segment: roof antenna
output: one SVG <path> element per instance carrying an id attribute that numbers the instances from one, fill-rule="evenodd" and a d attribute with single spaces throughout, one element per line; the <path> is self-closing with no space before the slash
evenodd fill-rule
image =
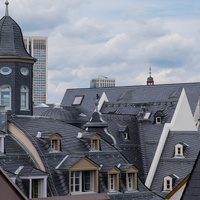
<path id="1" fill-rule="evenodd" d="M 5 16 L 9 16 L 8 7 L 9 3 L 8 0 L 6 0 L 5 5 L 6 5 L 6 9 Z"/>

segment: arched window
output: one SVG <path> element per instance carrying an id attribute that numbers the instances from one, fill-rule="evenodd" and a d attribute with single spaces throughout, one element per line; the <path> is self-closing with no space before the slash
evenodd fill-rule
<path id="1" fill-rule="evenodd" d="M 27 110 L 28 108 L 28 87 L 24 85 L 22 85 L 21 88 L 20 93 L 21 91 L 21 107 L 20 105 L 21 110 Z"/>
<path id="2" fill-rule="evenodd" d="M 4 85 L 0 86 L 0 96 L 1 100 L 0 98 L 1 105 L 4 105 L 7 110 L 10 110 L 11 108 L 11 87 L 8 85 Z"/>

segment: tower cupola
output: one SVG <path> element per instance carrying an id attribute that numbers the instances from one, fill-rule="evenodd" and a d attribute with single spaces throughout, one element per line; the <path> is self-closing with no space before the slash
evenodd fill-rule
<path id="1" fill-rule="evenodd" d="M 36 61 L 36 59 L 30 56 L 26 50 L 25 45 L 24 47 L 23 37 L 21 29 L 17 23 L 9 16 L 8 8 L 9 2 L 6 0 L 5 5 L 6 3 L 6 8 L 5 15 L 0 21 L 0 105 L 4 105 L 9 114 L 13 114 L 22 115 L 20 114 L 31 115 L 32 113 L 32 81 L 33 75 L 32 71 L 33 65 Z"/>
<path id="2" fill-rule="evenodd" d="M 154 85 L 154 81 L 152 76 L 151 78 L 151 64 L 149 67 L 149 77 L 147 79 L 147 85 Z"/>

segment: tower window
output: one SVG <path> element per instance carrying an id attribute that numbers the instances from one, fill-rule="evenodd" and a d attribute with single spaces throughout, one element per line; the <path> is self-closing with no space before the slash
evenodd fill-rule
<path id="1" fill-rule="evenodd" d="M 0 88 L 0 94 L 1 92 L 0 96 L 1 100 L 0 98 L 1 105 L 4 105 L 7 110 L 11 109 L 11 87 L 8 85 L 2 85 Z"/>
<path id="2" fill-rule="evenodd" d="M 20 106 L 21 110 L 27 110 L 28 108 L 28 87 L 24 85 L 21 86 L 21 92 L 20 90 L 21 94 L 21 105 Z"/>

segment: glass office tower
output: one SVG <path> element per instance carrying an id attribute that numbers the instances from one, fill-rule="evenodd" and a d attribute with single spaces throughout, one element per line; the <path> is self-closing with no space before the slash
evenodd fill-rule
<path id="1" fill-rule="evenodd" d="M 33 67 L 33 101 L 35 105 L 43 103 L 46 104 L 47 102 L 47 84 L 48 78 L 47 74 L 48 54 L 48 38 L 46 37 L 30 37 L 24 36 L 24 43 L 26 48 L 30 55 L 37 59 L 37 60 Z"/>

